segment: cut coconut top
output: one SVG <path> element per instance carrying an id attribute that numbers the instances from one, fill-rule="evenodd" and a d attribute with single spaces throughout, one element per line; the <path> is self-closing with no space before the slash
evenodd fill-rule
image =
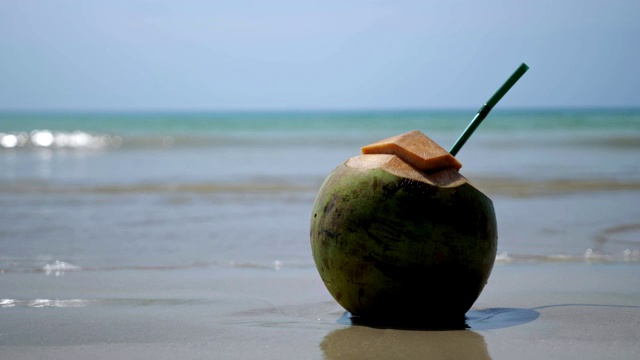
<path id="1" fill-rule="evenodd" d="M 394 155 L 415 168 L 424 172 L 433 172 L 445 169 L 451 169 L 458 170 L 463 166 L 456 158 L 434 141 L 418 130 L 414 130 L 403 134 L 388 138 L 366 146 L 361 149 L 363 154 L 383 154 Z"/>
<path id="2" fill-rule="evenodd" d="M 452 187 L 459 186 L 469 181 L 454 168 L 446 168 L 431 172 L 424 172 L 411 165 L 397 156 L 388 154 L 367 154 L 353 157 L 346 161 L 345 165 L 351 168 L 362 170 L 366 170 L 379 169 L 400 177 L 428 183 L 435 186 L 444 187 Z"/>

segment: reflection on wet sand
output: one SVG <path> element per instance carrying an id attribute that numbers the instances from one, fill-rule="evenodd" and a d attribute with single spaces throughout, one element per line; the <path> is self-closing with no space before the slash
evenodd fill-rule
<path id="1" fill-rule="evenodd" d="M 333 331 L 325 336 L 320 346 L 326 359 L 370 359 L 374 358 L 385 359 L 410 359 L 417 358 L 424 359 L 428 358 L 441 359 L 463 359 L 467 358 L 480 359 L 490 359 L 486 344 L 483 337 L 476 332 L 469 330 L 431 331 L 401 330 L 375 328 L 364 326 L 350 326 L 350 327 Z"/>
<path id="2" fill-rule="evenodd" d="M 448 324 L 437 324 L 427 327 L 416 324 L 412 325 L 406 322 L 387 323 L 373 322 L 352 316 L 347 312 L 336 322 L 351 326 L 331 332 L 325 336 L 320 346 L 326 358 L 333 359 L 399 358 L 406 359 L 417 358 L 472 359 L 491 359 L 483 336 L 474 331 L 505 328 L 525 324 L 538 319 L 540 313 L 533 309 L 505 308 L 491 308 L 479 310 L 470 310 L 466 315 L 463 321 L 458 321 Z"/>

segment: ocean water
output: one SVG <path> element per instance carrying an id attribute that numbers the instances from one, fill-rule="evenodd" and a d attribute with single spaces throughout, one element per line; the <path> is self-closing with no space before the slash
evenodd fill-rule
<path id="1" fill-rule="evenodd" d="M 40 272 L 52 276 L 74 271 L 169 269 L 208 267 L 273 269 L 313 267 L 308 235 L 311 207 L 320 184 L 335 166 L 360 152 L 361 146 L 417 128 L 446 148 L 450 148 L 476 111 L 345 111 L 198 113 L 0 113 L 0 273 Z M 500 111 L 495 109 L 457 155 L 463 166 L 461 173 L 493 199 L 499 226 L 499 263 L 592 262 L 640 264 L 640 110 L 526 110 Z"/>

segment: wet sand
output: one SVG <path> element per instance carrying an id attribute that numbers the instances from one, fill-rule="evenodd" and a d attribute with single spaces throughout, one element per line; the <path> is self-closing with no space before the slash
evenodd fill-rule
<path id="1" fill-rule="evenodd" d="M 349 315 L 329 296 L 313 267 L 271 269 L 221 266 L 174 269 L 71 271 L 57 274 L 17 273 L 0 275 L 0 288 L 5 289 L 0 305 L 0 354 L 7 359 L 96 359 L 171 358 L 310 359 L 423 358 L 530 359 L 549 358 L 566 359 L 637 358 L 640 345 L 640 263 L 593 263 L 577 262 L 497 264 L 489 283 L 467 316 L 465 329 L 437 330 L 354 325 Z"/>

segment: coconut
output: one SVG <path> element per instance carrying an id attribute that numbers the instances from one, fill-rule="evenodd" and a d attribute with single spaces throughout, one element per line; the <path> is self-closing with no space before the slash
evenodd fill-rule
<path id="1" fill-rule="evenodd" d="M 322 184 L 313 207 L 310 232 L 312 253 L 317 269 L 327 289 L 337 302 L 354 316 L 375 320 L 436 322 L 461 320 L 477 299 L 488 280 L 494 263 L 497 247 L 497 225 L 492 201 L 459 173 L 461 165 L 455 158 L 421 132 L 414 131 L 363 147 L 363 154 L 349 159 L 335 168 Z"/>

